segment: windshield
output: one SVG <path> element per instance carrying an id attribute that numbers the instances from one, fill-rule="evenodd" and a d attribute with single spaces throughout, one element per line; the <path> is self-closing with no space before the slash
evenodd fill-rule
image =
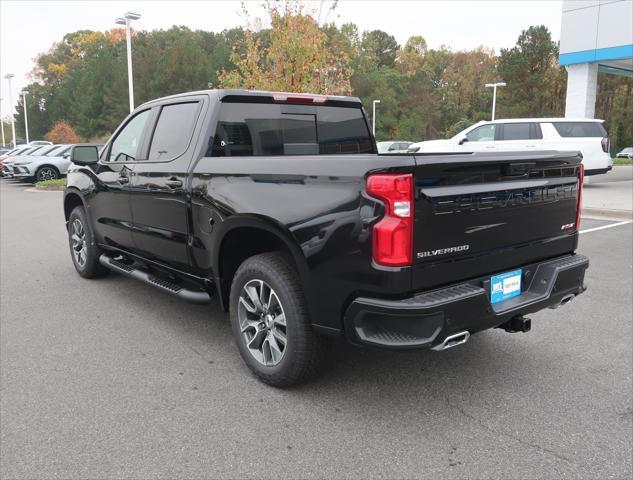
<path id="1" fill-rule="evenodd" d="M 45 153 L 42 155 L 50 157 L 58 156 L 68 147 L 65 145 L 58 145 L 53 148 L 49 150 Z"/>
<path id="2" fill-rule="evenodd" d="M 58 146 L 56 145 L 54 146 L 43 146 L 39 148 L 38 147 L 37 154 L 39 156 L 44 156 L 48 154 L 50 152 L 58 148 Z"/>
<path id="3" fill-rule="evenodd" d="M 21 155 L 28 151 L 29 150 L 31 150 L 31 148 L 21 148 L 19 147 L 6 154 L 10 156 Z"/>
<path id="4" fill-rule="evenodd" d="M 25 149 L 17 153 L 16 156 L 20 156 L 29 155 L 31 154 L 40 148 L 41 147 L 35 147 L 37 148 L 33 148 Z"/>

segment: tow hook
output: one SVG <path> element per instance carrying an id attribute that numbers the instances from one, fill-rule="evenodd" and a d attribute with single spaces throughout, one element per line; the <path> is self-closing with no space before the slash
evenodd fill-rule
<path id="1" fill-rule="evenodd" d="M 524 332 L 529 332 L 531 329 L 531 319 L 523 316 L 522 314 L 512 318 L 508 321 L 499 327 L 502 328 L 507 332 L 511 333 Z"/>

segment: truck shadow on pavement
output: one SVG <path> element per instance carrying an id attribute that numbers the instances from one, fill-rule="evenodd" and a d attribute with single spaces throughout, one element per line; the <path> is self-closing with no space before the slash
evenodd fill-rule
<path id="1" fill-rule="evenodd" d="M 553 359 L 545 356 L 542 348 L 536 356 L 523 341 L 526 334 L 509 334 L 499 330 L 486 331 L 472 336 L 468 343 L 443 352 L 427 350 L 385 350 L 368 347 L 356 347 L 334 338 L 328 349 L 328 360 L 320 375 L 311 381 L 290 389 L 280 390 L 261 384 L 243 364 L 232 336 L 228 314 L 222 311 L 215 300 L 210 306 L 188 304 L 134 281 L 115 274 L 99 281 L 103 293 L 117 296 L 120 291 L 136 298 L 140 313 L 162 330 L 168 330 L 167 335 L 175 342 L 179 342 L 206 363 L 222 362 L 231 364 L 237 375 L 231 380 L 238 383 L 249 382 L 249 387 L 285 395 L 298 396 L 340 394 L 346 398 L 349 392 L 375 391 L 388 391 L 390 396 L 427 395 L 432 391 L 448 394 L 470 390 L 479 391 L 489 389 L 508 388 L 508 377 L 514 378 L 509 384 L 515 384 L 520 377 L 524 388 L 529 389 L 530 371 L 541 371 L 552 366 Z M 209 370 L 207 381 L 214 384 L 213 371 Z"/>

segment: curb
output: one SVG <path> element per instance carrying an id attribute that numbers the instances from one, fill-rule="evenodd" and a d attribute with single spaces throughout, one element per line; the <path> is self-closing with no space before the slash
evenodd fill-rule
<path id="1" fill-rule="evenodd" d="M 35 187 L 27 188 L 23 191 L 34 193 L 48 192 L 52 192 L 63 191 L 65 187 L 39 187 Z"/>

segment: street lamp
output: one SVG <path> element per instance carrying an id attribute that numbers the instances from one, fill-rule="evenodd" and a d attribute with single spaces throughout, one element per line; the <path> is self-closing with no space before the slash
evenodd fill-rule
<path id="1" fill-rule="evenodd" d="M 134 110 L 133 80 L 132 69 L 131 35 L 130 24 L 132 20 L 137 20 L 142 16 L 138 13 L 132 12 L 126 12 L 123 18 L 117 18 L 115 21 L 116 24 L 125 26 L 126 32 L 127 54 L 128 79 L 129 91 L 129 99 L 130 113 Z"/>
<path id="2" fill-rule="evenodd" d="M 380 104 L 380 100 L 373 100 L 372 105 L 373 109 L 372 122 L 372 133 L 375 138 L 376 122 L 376 104 Z"/>
<path id="3" fill-rule="evenodd" d="M 503 82 L 498 82 L 490 84 L 492 83 L 485 84 L 486 89 L 487 88 L 493 88 L 493 95 L 492 112 L 492 116 L 491 120 L 494 120 L 495 118 L 496 99 L 496 95 L 497 87 L 505 87 L 507 83 Z"/>
<path id="4" fill-rule="evenodd" d="M 29 131 L 28 124 L 27 105 L 26 95 L 29 92 L 23 91 L 19 93 L 23 96 L 24 117 L 25 119 L 25 128 L 26 142 L 28 145 L 29 141 Z"/>
<path id="5" fill-rule="evenodd" d="M 0 125 L 2 132 L 2 146 L 5 147 L 6 147 L 5 137 L 4 132 L 4 122 L 1 115 L 1 103 L 3 99 L 1 97 L 0 100 Z"/>
<path id="6" fill-rule="evenodd" d="M 11 111 L 11 118 L 12 134 L 13 148 L 16 148 L 15 125 L 13 111 L 13 103 L 12 96 L 11 79 L 16 75 L 12 74 L 6 74 L 4 78 L 7 79 L 8 83 L 9 96 L 9 100 Z"/>

